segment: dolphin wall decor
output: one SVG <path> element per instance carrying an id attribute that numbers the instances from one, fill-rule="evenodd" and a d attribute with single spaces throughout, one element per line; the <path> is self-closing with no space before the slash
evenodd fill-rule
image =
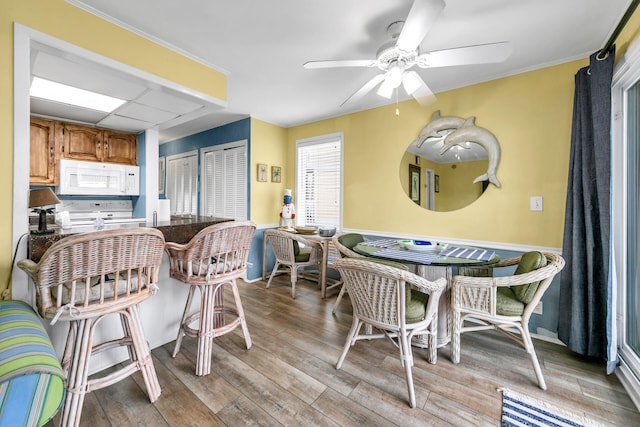
<path id="1" fill-rule="evenodd" d="M 433 113 L 431 120 L 422 130 L 416 140 L 416 145 L 419 149 L 425 141 L 435 139 L 441 139 L 451 132 L 464 124 L 466 120 L 456 116 L 447 116 L 441 117 L 439 110 Z M 472 124 L 476 117 L 471 117 L 467 120 L 472 120 Z"/>
<path id="2" fill-rule="evenodd" d="M 491 132 L 484 128 L 475 126 L 473 117 L 468 119 L 460 126 L 444 137 L 443 146 L 439 153 L 443 154 L 455 145 L 460 145 L 467 142 L 472 142 L 480 145 L 487 151 L 489 162 L 487 173 L 479 176 L 472 182 L 486 181 L 486 180 L 498 187 L 502 187 L 496 175 L 496 170 L 499 162 L 500 154 L 500 147 L 496 138 Z"/>

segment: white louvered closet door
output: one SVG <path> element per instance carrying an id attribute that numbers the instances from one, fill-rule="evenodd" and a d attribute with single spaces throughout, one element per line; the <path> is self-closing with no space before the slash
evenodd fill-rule
<path id="1" fill-rule="evenodd" d="M 246 144 L 236 144 L 232 143 L 208 148 L 202 151 L 203 165 L 203 195 L 202 200 L 204 215 L 235 219 L 238 220 L 247 219 L 247 173 Z"/>
<path id="2" fill-rule="evenodd" d="M 197 201 L 198 199 L 198 163 L 197 152 L 191 152 L 184 155 L 171 156 L 167 157 L 167 170 L 166 197 L 170 199 L 171 211 L 172 214 L 188 214 L 197 215 L 198 211 Z"/>

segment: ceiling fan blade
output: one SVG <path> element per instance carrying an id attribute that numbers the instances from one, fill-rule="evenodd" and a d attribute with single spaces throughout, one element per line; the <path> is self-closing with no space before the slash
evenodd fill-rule
<path id="1" fill-rule="evenodd" d="M 365 95 L 381 82 L 385 79 L 385 74 L 378 74 L 372 78 L 353 94 L 342 103 L 340 107 L 344 106 L 348 102 L 352 102 L 357 100 L 361 98 Z"/>
<path id="2" fill-rule="evenodd" d="M 420 76 L 414 71 L 407 71 L 403 77 L 403 85 L 406 91 L 423 107 L 433 104 L 436 100 L 436 96 L 431 90 Z M 415 84 L 418 88 L 412 89 L 416 86 L 410 87 L 411 83 Z"/>
<path id="3" fill-rule="evenodd" d="M 396 45 L 400 49 L 409 52 L 416 50 L 446 5 L 443 0 L 415 0 L 406 19 Z"/>
<path id="4" fill-rule="evenodd" d="M 377 60 L 334 60 L 312 61 L 307 62 L 302 66 L 307 69 L 333 68 L 340 67 L 373 67 L 377 65 Z"/>
<path id="5" fill-rule="evenodd" d="M 474 64 L 495 63 L 504 61 L 512 54 L 512 44 L 509 42 L 494 43 L 434 51 L 425 53 L 418 56 L 417 65 L 423 68 L 442 67 Z"/>

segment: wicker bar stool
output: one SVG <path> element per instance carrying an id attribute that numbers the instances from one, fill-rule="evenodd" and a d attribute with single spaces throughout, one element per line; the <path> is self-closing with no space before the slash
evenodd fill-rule
<path id="1" fill-rule="evenodd" d="M 150 402 L 156 401 L 161 392 L 148 344 L 145 338 L 139 315 L 138 305 L 158 291 L 158 277 L 164 249 L 164 236 L 159 230 L 147 228 L 127 228 L 86 233 L 69 236 L 52 245 L 37 264 L 30 260 L 21 260 L 17 265 L 26 272 L 36 285 L 36 301 L 39 314 L 53 324 L 60 320 L 69 321 L 70 325 L 61 365 L 67 378 L 66 395 L 61 415 L 60 426 L 79 426 L 85 394 L 108 386 L 136 372 L 141 371 Z M 119 346 L 127 346 L 131 363 L 120 369 L 103 377 L 88 380 L 90 359 L 93 354 Z M 100 322 L 106 315 L 119 313 L 124 333 L 123 337 L 94 345 L 93 336 Z"/>
<path id="2" fill-rule="evenodd" d="M 229 333 L 238 326 L 242 327 L 247 349 L 252 345 L 236 282 L 247 271 L 247 261 L 256 225 L 248 220 L 241 222 L 226 222 L 213 225 L 202 230 L 186 244 L 167 242 L 165 247 L 170 259 L 170 276 L 190 286 L 186 304 L 180 325 L 173 357 L 178 354 L 184 334 L 197 339 L 198 349 L 195 374 L 199 376 L 209 375 L 211 368 L 211 356 L 214 337 Z M 233 294 L 235 307 L 225 306 L 223 295 L 223 286 L 228 284 Z M 199 311 L 189 315 L 191 305 L 196 288 L 200 290 L 201 302 Z M 229 322 L 224 321 L 229 315 L 236 318 Z M 198 321 L 198 328 L 189 326 Z"/>

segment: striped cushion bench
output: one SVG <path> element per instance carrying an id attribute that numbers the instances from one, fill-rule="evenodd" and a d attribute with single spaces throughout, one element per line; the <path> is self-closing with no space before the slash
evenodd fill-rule
<path id="1" fill-rule="evenodd" d="M 41 426 L 51 419 L 61 407 L 65 393 L 64 375 L 59 361 L 47 334 L 35 312 L 29 305 L 20 301 L 0 301 L 0 426 Z"/>

